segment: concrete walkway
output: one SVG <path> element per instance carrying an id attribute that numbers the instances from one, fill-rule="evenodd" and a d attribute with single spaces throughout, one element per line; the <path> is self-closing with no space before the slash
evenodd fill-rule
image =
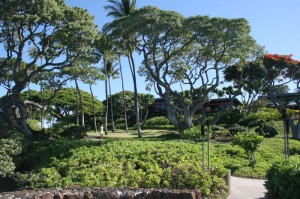
<path id="1" fill-rule="evenodd" d="M 264 194 L 267 190 L 265 188 L 264 184 L 265 180 L 251 179 L 242 178 L 234 177 L 232 176 L 230 181 L 231 187 L 230 194 L 228 198 L 229 199 L 262 199 L 264 198 Z"/>

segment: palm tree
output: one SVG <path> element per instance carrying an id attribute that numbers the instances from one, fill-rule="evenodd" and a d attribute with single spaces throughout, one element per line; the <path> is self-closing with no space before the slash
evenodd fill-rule
<path id="1" fill-rule="evenodd" d="M 122 1 L 114 0 L 108 0 L 108 2 L 112 4 L 110 5 L 104 6 L 104 9 L 109 11 L 107 15 L 107 16 L 111 16 L 115 18 L 116 19 L 124 17 L 130 15 L 136 8 L 136 0 L 120 0 Z M 133 57 L 133 51 L 132 46 L 128 43 L 127 42 L 126 48 L 128 53 L 126 53 L 126 54 L 128 58 L 129 64 L 131 71 L 132 76 L 134 85 L 134 98 L 135 106 L 137 129 L 138 133 L 138 137 L 141 138 L 142 136 L 140 121 L 139 116 L 139 111 L 138 98 L 137 87 L 136 72 L 135 65 Z M 106 28 L 105 26 L 104 29 L 107 28 L 109 29 L 109 24 L 106 24 Z"/>
<path id="2" fill-rule="evenodd" d="M 101 72 L 107 77 L 105 78 L 106 84 L 106 97 L 107 109 L 108 107 L 107 88 L 107 84 L 109 88 L 110 103 L 111 113 L 111 119 L 113 131 L 115 131 L 114 121 L 113 112 L 113 103 L 111 92 L 111 86 L 110 81 L 111 77 L 113 79 L 119 78 L 119 70 L 120 69 L 116 68 L 116 64 L 113 64 L 113 61 L 111 59 L 107 59 L 105 65 L 101 70 Z"/>
<path id="3" fill-rule="evenodd" d="M 121 57 L 120 54 L 118 58 L 119 62 L 120 70 L 120 74 L 122 85 L 123 100 L 124 106 L 124 118 L 126 131 L 128 132 L 128 128 L 127 115 L 127 102 L 125 96 L 124 82 L 122 69 L 121 58 Z"/>
<path id="4" fill-rule="evenodd" d="M 108 5 L 104 6 L 104 9 L 109 11 L 107 15 L 108 16 L 110 16 L 116 19 L 121 17 L 126 16 L 133 12 L 136 8 L 136 0 L 120 0 L 122 1 L 116 0 L 108 0 L 108 2 L 112 5 Z"/>

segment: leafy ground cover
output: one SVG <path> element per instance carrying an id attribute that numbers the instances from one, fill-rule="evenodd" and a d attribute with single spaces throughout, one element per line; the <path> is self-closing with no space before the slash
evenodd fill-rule
<path id="1" fill-rule="evenodd" d="M 99 139 L 89 140 L 70 140 L 40 141 L 33 144 L 26 158 L 31 166 L 31 173 L 22 177 L 23 186 L 35 187 L 64 187 L 73 185 L 84 186 L 109 186 L 124 187 L 185 188 L 201 188 L 207 196 L 224 194 L 223 192 L 226 188 L 223 177 L 227 169 L 231 169 L 232 175 L 237 176 L 253 178 L 261 178 L 265 179 L 267 171 L 275 161 L 284 158 L 284 142 L 281 136 L 264 139 L 259 149 L 255 154 L 257 162 L 254 166 L 249 164 L 247 155 L 243 149 L 228 142 L 220 142 L 212 141 L 209 148 L 211 173 L 202 171 L 202 149 L 201 142 L 196 143 L 191 141 L 181 140 L 176 132 L 169 130 L 144 130 L 144 138 L 138 140 L 134 131 L 129 133 L 119 131 L 108 134 L 113 136 L 104 137 L 105 142 L 99 142 Z M 295 140 L 290 140 L 290 152 L 292 156 L 300 154 L 300 142 Z M 205 171 L 207 171 L 208 161 L 208 143 L 205 141 Z M 91 132 L 90 136 L 94 136 Z"/>
<path id="2" fill-rule="evenodd" d="M 37 158 L 44 154 L 44 150 L 48 150 L 52 153 L 40 160 L 35 160 L 41 164 L 36 165 L 39 169 L 27 176 L 23 177 L 24 181 L 29 180 L 29 187 L 36 188 L 65 187 L 73 185 L 95 187 L 93 186 L 108 187 L 132 187 L 155 188 L 199 188 L 205 196 L 216 198 L 227 193 L 224 177 L 227 171 L 223 166 L 213 161 L 210 172 L 203 172 L 202 168 L 201 153 L 201 146 L 186 142 L 170 141 L 158 141 L 120 140 L 118 141 L 112 140 L 105 143 L 87 141 L 68 141 L 64 143 L 53 141 L 50 145 L 45 142 L 40 146 L 37 142 L 34 149 Z M 73 147 L 75 149 L 68 150 Z"/>

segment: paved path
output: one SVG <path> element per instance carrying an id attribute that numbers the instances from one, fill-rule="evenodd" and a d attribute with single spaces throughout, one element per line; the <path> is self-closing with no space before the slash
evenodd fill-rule
<path id="1" fill-rule="evenodd" d="M 251 179 L 241 178 L 231 176 L 231 190 L 228 199 L 262 199 L 264 198 L 264 194 L 266 191 L 264 184 L 265 180 Z"/>

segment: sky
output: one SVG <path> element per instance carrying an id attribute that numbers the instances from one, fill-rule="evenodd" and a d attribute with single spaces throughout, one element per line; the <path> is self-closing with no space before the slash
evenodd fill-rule
<path id="1" fill-rule="evenodd" d="M 161 9 L 175 11 L 186 17 L 198 15 L 208 15 L 211 17 L 238 18 L 245 18 L 249 23 L 251 27 L 251 35 L 260 45 L 265 46 L 265 50 L 269 53 L 284 54 L 292 54 L 294 59 L 300 60 L 300 0 L 215 0 L 137 0 L 137 9 L 147 5 L 155 6 Z M 109 4 L 106 0 L 66 0 L 65 2 L 70 6 L 76 6 L 82 8 L 87 9 L 89 13 L 95 17 L 95 22 L 101 30 L 102 26 L 113 19 L 106 16 L 107 12 L 102 7 Z M 122 59 L 125 86 L 125 90 L 129 90 L 133 91 L 133 85 L 127 61 Z M 93 87 L 94 94 L 101 100 L 105 100 L 105 91 L 104 82 L 98 82 Z M 111 82 L 112 93 L 116 93 L 121 91 L 121 79 L 116 79 Z M 138 91 L 141 93 L 149 93 L 145 88 L 145 77 L 138 77 Z M 83 90 L 89 91 L 88 85 L 80 85 Z M 157 97 L 153 90 L 150 93 Z M 100 63 L 96 66 L 102 67 Z"/>

